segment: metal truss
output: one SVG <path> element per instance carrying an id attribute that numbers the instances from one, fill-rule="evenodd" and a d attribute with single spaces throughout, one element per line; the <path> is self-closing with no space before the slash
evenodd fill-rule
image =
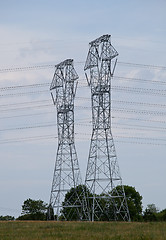
<path id="1" fill-rule="evenodd" d="M 84 69 L 87 80 L 91 90 L 92 114 L 92 119 L 93 129 L 92 134 L 87 168 L 85 180 L 85 185 L 89 190 L 88 201 L 90 207 L 91 221 L 100 220 L 120 220 L 129 221 L 130 217 L 121 176 L 120 173 L 113 138 L 111 131 L 111 80 L 115 69 L 118 53 L 111 44 L 110 35 L 104 35 L 89 43 L 90 46 Z M 112 59 L 116 59 L 114 63 L 112 63 Z"/>
<path id="2" fill-rule="evenodd" d="M 74 138 L 74 101 L 78 80 L 77 82 L 78 76 L 73 66 L 73 59 L 68 59 L 55 66 L 55 71 L 53 79 L 50 88 L 53 101 L 54 105 L 56 105 L 57 111 L 58 140 L 58 147 L 52 185 L 49 208 L 48 217 L 49 219 L 56 218 L 56 220 L 62 219 L 65 220 L 81 220 L 86 219 L 84 212 L 84 209 L 86 205 L 85 196 L 83 189 L 81 188 L 82 184 L 80 171 L 75 147 Z"/>

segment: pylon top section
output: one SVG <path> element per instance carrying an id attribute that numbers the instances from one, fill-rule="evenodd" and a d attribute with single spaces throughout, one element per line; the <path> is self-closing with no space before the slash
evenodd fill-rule
<path id="1" fill-rule="evenodd" d="M 62 62 L 54 66 L 57 68 L 61 68 L 60 69 L 62 68 L 62 70 L 65 66 L 70 65 L 73 63 L 73 59 L 67 59 Z"/>
<path id="2" fill-rule="evenodd" d="M 98 45 L 102 42 L 107 41 L 110 39 L 111 35 L 106 34 L 108 35 L 103 35 L 98 38 L 94 40 L 89 43 L 91 46 L 94 45 Z"/>
<path id="3" fill-rule="evenodd" d="M 111 60 L 117 56 L 118 56 L 118 53 L 112 45 L 111 42 L 111 35 L 109 35 L 107 34 L 100 37 L 95 40 L 91 41 L 89 44 L 90 46 L 84 69 L 85 70 L 90 69 L 94 67 L 98 67 L 100 62 L 107 61 L 108 63 L 109 66 L 111 61 Z"/>
<path id="4" fill-rule="evenodd" d="M 66 60 L 56 65 L 55 66 L 55 71 L 53 79 L 51 84 L 50 89 L 51 90 L 55 89 L 59 87 L 63 87 L 65 82 L 72 82 L 78 79 L 79 78 L 78 75 L 75 70 L 73 64 L 73 59 L 66 59 Z"/>

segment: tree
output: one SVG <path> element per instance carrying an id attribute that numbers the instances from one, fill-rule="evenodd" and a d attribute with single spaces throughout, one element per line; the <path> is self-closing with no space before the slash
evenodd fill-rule
<path id="1" fill-rule="evenodd" d="M 131 221 L 137 221 L 141 220 L 142 208 L 142 196 L 136 190 L 134 187 L 126 185 L 124 185 L 124 190 L 126 197 L 128 207 L 130 215 Z M 117 186 L 112 192 L 112 195 L 116 196 L 116 192 L 119 192 L 121 190 L 121 186 Z M 116 199 L 115 197 L 114 201 L 114 205 L 116 203 L 117 205 L 121 203 L 120 202 L 118 198 Z M 122 219 L 117 219 L 120 220 Z"/>
<path id="2" fill-rule="evenodd" d="M 156 204 L 148 204 L 146 209 L 145 209 L 143 217 L 144 221 L 157 221 L 158 219 L 158 213 L 157 215 L 158 211 L 158 210 L 156 206 L 154 205 Z"/>
<path id="3" fill-rule="evenodd" d="M 148 210 L 153 213 L 158 213 L 159 211 L 159 209 L 154 205 L 156 204 L 148 204 L 147 207 Z"/>
<path id="4" fill-rule="evenodd" d="M 130 215 L 131 221 L 137 221 L 141 220 L 142 216 L 142 197 L 138 191 L 136 191 L 135 187 L 130 186 L 126 185 L 124 185 L 124 189 L 127 201 L 129 211 Z"/>
<path id="5" fill-rule="evenodd" d="M 166 221 L 166 209 L 163 210 L 158 213 L 157 212 L 157 217 L 159 221 Z"/>
<path id="6" fill-rule="evenodd" d="M 62 216 L 60 216 L 60 219 L 73 220 L 78 220 L 82 219 L 83 220 L 87 220 L 87 216 L 86 215 L 88 211 L 88 202 L 85 201 L 85 197 L 90 194 L 88 189 L 87 189 L 85 185 L 80 185 L 75 188 L 72 188 L 66 193 L 65 198 L 62 204 L 63 207 L 62 208 L 61 212 Z M 73 207 L 70 206 L 72 205 Z M 85 209 L 85 213 L 84 211 Z"/>
<path id="7" fill-rule="evenodd" d="M 25 200 L 22 206 L 22 216 L 19 217 L 18 220 L 46 220 L 46 216 L 47 204 L 43 202 L 45 201 L 39 200 L 33 200 L 29 198 L 30 199 Z"/>
<path id="8" fill-rule="evenodd" d="M 92 208 L 93 202 L 92 193 L 90 193 L 88 189 L 84 185 L 80 185 L 75 188 L 71 188 L 71 189 L 67 194 L 66 192 L 65 198 L 63 203 L 63 207 L 61 211 L 63 217 L 67 220 L 78 220 L 81 215 L 85 218 L 83 214 L 83 206 L 78 207 L 74 207 L 74 205 L 79 206 L 80 202 L 78 204 L 78 195 L 80 200 L 84 203 L 83 198 L 83 193 L 85 193 L 87 202 L 88 210 L 88 211 L 91 217 L 92 212 Z M 108 221 L 115 220 L 114 206 L 120 204 L 121 204 L 118 198 L 115 197 L 117 192 L 121 190 L 122 186 L 118 186 L 109 194 L 114 196 L 113 200 L 109 195 L 104 194 L 96 195 L 96 197 L 98 205 L 96 203 L 95 208 L 95 219 L 93 220 L 104 221 Z M 135 188 L 130 186 L 124 185 L 124 189 L 130 214 L 130 217 L 132 221 L 137 221 L 141 220 L 142 216 L 142 196 L 135 189 Z M 73 207 L 68 207 L 68 202 L 72 203 Z M 104 212 L 103 210 L 102 212 L 100 206 L 101 206 L 105 206 Z M 124 220 L 119 216 L 117 220 Z"/>

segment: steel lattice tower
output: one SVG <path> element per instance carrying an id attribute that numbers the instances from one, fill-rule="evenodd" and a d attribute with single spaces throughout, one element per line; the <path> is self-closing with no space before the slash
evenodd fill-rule
<path id="1" fill-rule="evenodd" d="M 53 100 L 55 106 L 56 104 L 57 112 L 58 140 L 58 146 L 56 158 L 55 168 L 53 178 L 50 200 L 48 215 L 48 218 L 51 219 L 51 214 L 56 216 L 57 220 L 59 220 L 59 216 L 63 216 L 64 220 L 71 220 L 75 215 L 75 220 L 81 220 L 85 218 L 84 211 L 84 205 L 83 198 L 86 194 L 80 195 L 83 193 L 77 193 L 74 189 L 82 183 L 81 178 L 79 166 L 76 152 L 74 140 L 74 100 L 77 86 L 77 82 L 78 76 L 73 66 L 73 59 L 68 59 L 55 66 L 55 71 L 53 79 L 50 87 L 51 93 Z M 73 187 L 72 196 L 66 201 L 64 201 L 66 193 L 70 191 Z M 62 210 L 65 209 L 65 215 Z"/>
<path id="2" fill-rule="evenodd" d="M 89 201 L 89 206 L 91 206 L 91 220 L 124 220 L 129 221 L 130 219 L 127 203 L 118 164 L 113 138 L 111 131 L 111 80 L 113 76 L 118 54 L 117 52 L 111 44 L 110 35 L 104 35 L 89 43 L 90 46 L 84 69 L 86 71 L 87 69 L 89 74 L 85 73 L 88 83 L 91 89 L 92 115 L 92 119 L 93 129 L 92 134 L 87 168 L 85 180 L 85 184 L 91 193 L 88 197 Z M 113 66 L 112 59 L 116 59 Z"/>

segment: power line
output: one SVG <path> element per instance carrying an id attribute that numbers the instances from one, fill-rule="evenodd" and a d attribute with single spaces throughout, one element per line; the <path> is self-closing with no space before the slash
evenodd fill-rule
<path id="1" fill-rule="evenodd" d="M 36 70 L 47 69 L 53 68 L 56 66 L 53 64 L 46 64 L 48 65 L 43 65 L 27 66 L 22 67 L 6 68 L 2 69 L 1 67 L 0 72 L 1 73 L 11 72 L 26 71 Z M 122 62 L 118 61 L 119 66 L 120 65 L 136 67 L 147 68 L 151 69 L 155 69 L 166 70 L 166 67 L 164 66 L 153 65 L 147 64 L 134 63 L 128 62 Z M 75 64 L 83 64 L 86 62 L 84 61 L 76 61 Z"/>
<path id="2" fill-rule="evenodd" d="M 18 108 L 14 108 L 4 109 L 1 110 L 1 113 L 4 112 L 17 111 L 30 109 L 43 108 L 52 106 L 52 104 L 46 104 L 44 105 L 30 106 Z"/>
<path id="3" fill-rule="evenodd" d="M 122 117 L 116 116 L 117 117 L 114 116 L 111 118 L 116 119 L 130 120 L 135 121 L 141 121 L 146 122 L 159 123 L 166 124 L 166 121 L 157 120 L 147 119 L 133 118 Z"/>
<path id="4" fill-rule="evenodd" d="M 1 86 L 0 91 L 15 90 L 15 89 L 18 90 L 16 89 L 29 88 L 33 88 L 38 87 L 36 88 L 42 87 L 49 86 L 49 83 L 37 83 L 35 84 L 21 85 L 12 86 L 8 87 L 10 86 L 2 87 Z"/>
<path id="5" fill-rule="evenodd" d="M 115 80 L 120 80 L 131 81 L 140 82 L 154 84 L 161 85 L 159 84 L 164 85 L 166 84 L 166 82 L 164 81 L 159 81 L 161 80 L 157 81 L 159 80 L 153 80 L 141 78 L 133 78 L 118 76 L 114 76 L 113 78 L 117 79 Z"/>
<path id="6" fill-rule="evenodd" d="M 154 132 L 152 131 L 158 132 L 162 132 L 163 134 L 166 130 L 166 128 L 157 128 L 155 129 L 154 127 L 148 128 L 146 129 L 147 126 L 139 126 L 139 128 L 135 127 L 138 125 L 132 125 L 133 128 L 129 127 L 130 128 L 126 127 L 121 128 L 123 127 L 119 127 L 119 125 L 126 126 L 127 124 L 115 124 L 114 126 L 113 124 L 113 129 L 116 129 L 114 128 L 119 129 L 128 130 L 132 130 L 136 131 L 135 130 L 140 132 L 141 131 L 145 132 L 147 131 Z M 132 126 L 130 125 L 128 123 L 128 126 Z M 115 126 L 117 125 L 118 127 Z"/>
<path id="7" fill-rule="evenodd" d="M 163 116 L 166 115 L 166 112 L 160 112 L 160 111 L 139 110 L 141 109 L 118 108 L 112 107 L 112 110 L 111 110 L 114 113 L 114 112 L 125 112 L 125 113 L 130 113 L 133 114 L 134 113 L 142 114 L 142 115 L 155 115 L 155 116 Z M 54 113 L 54 111 L 51 112 L 40 112 L 40 113 L 34 113 L 34 114 L 22 114 L 22 115 L 5 116 L 5 117 L 0 117 L 0 119 L 8 119 L 8 118 L 14 118 L 15 117 L 35 116 L 35 115 L 42 115 L 45 114 L 46 115 L 46 114 Z M 90 107 L 85 107 L 85 106 L 75 106 L 75 108 L 83 110 L 82 109 L 90 109 Z M 42 106 L 36 106 L 36 108 L 42 108 L 42 107 L 50 107 L 51 105 L 42 105 Z M 27 110 L 28 108 L 31 109 L 31 107 L 14 109 L 13 110 L 25 110 L 25 109 Z M 32 108 L 35 108 L 35 107 L 32 107 Z M 5 109 L 3 111 L 6 111 Z M 9 111 L 8 109 L 7 111 Z"/>
<path id="8" fill-rule="evenodd" d="M 139 121 L 139 122 L 141 121 L 145 122 L 158 123 L 166 124 L 166 121 L 153 120 L 145 119 L 135 118 L 119 117 L 111 117 L 114 119 L 118 119 Z M 157 127 L 144 125 L 145 126 L 139 125 L 134 125 L 122 123 L 113 123 L 113 126 L 118 125 L 122 125 L 136 127 L 147 128 L 161 130 L 165 130 L 166 128 L 161 127 Z M 18 127 L 5 129 L 1 129 L 0 131 L 15 130 L 25 129 L 39 127 L 45 127 L 45 125 L 41 125 L 41 123 L 35 123 L 35 125 L 31 126 Z M 90 124 L 81 124 L 77 122 L 81 120 L 81 122 L 87 120 L 89 120 L 89 118 L 85 119 L 76 119 L 76 126 L 77 125 L 91 126 Z M 51 126 L 56 125 L 55 122 L 45 122 L 46 126 Z M 22 116 L 26 116 L 28 115 L 24 115 Z M 87 122 L 89 123 L 89 121 Z"/>
<path id="9" fill-rule="evenodd" d="M 166 90 L 151 89 L 143 88 L 129 87 L 113 86 L 111 89 L 115 91 L 123 91 L 125 92 L 135 94 L 133 93 L 140 94 L 147 94 L 157 96 L 161 96 L 165 97 L 166 95 Z"/>
<path id="10" fill-rule="evenodd" d="M 46 82 L 44 83 L 29 84 L 25 85 L 18 85 L 10 86 L 0 87 L 0 91 L 15 90 L 25 88 L 35 88 L 36 86 L 36 88 L 48 86 L 51 84 L 48 82 Z M 160 85 L 159 84 L 165 85 L 166 83 L 166 81 L 153 80 L 141 78 L 133 78 L 121 76 L 115 76 L 112 78 L 116 78 L 114 79 L 119 80 L 133 81 L 149 83 Z M 81 78 L 78 80 L 83 80 L 85 81 L 85 83 L 81 83 L 80 81 L 79 82 L 78 88 L 81 85 L 88 87 L 87 83 L 86 85 L 86 79 L 85 78 Z"/>
<path id="11" fill-rule="evenodd" d="M 153 111 L 145 110 L 130 109 L 124 108 L 117 108 L 113 107 L 113 113 L 114 111 L 116 112 L 120 112 L 135 113 L 147 115 L 162 115 L 160 116 L 166 115 L 166 112 Z"/>
<path id="12" fill-rule="evenodd" d="M 48 82 L 44 82 L 46 83 L 38 83 L 34 84 L 20 85 L 8 86 L 2 87 L 1 86 L 0 91 L 17 90 L 18 89 L 31 88 L 35 88 L 36 86 L 36 88 L 48 86 L 51 84 Z M 147 83 L 147 82 L 150 83 L 159 85 L 160 84 L 166 84 L 166 82 L 164 81 L 158 81 L 146 79 L 140 78 L 133 78 L 118 76 L 116 76 L 112 77 L 118 80 L 122 80 L 121 79 L 129 81 L 136 81 L 140 82 L 139 81 Z M 83 87 L 81 86 L 88 87 L 88 85 L 86 83 L 86 79 L 84 78 L 80 78 L 80 80 L 85 80 L 85 84 L 79 83 L 79 86 L 77 87 Z M 154 90 L 156 89 L 152 89 L 150 90 Z M 119 86 L 114 86 L 117 87 Z M 144 88 L 139 88 L 142 89 Z"/>
<path id="13" fill-rule="evenodd" d="M 166 115 L 166 112 L 153 111 L 145 110 L 136 109 L 122 108 L 112 107 L 111 111 L 114 112 L 114 111 L 116 112 L 120 112 L 135 113 L 147 115 Z M 76 108 L 88 109 L 91 107 L 80 106 L 76 106 Z"/>
<path id="14" fill-rule="evenodd" d="M 115 136 L 113 137 L 123 138 L 134 139 L 139 140 L 143 140 L 156 141 L 156 140 L 159 141 L 164 141 L 165 143 L 166 139 L 160 139 L 156 138 L 158 139 L 154 138 L 147 138 L 141 137 L 127 136 L 128 137 L 124 136 Z"/>
<path id="15" fill-rule="evenodd" d="M 28 102 L 30 101 L 26 102 L 21 102 L 15 103 L 1 104 L 0 107 L 4 108 L 3 107 L 13 106 L 24 105 L 28 104 L 27 105 L 31 104 L 29 105 L 36 103 L 51 102 L 51 101 L 47 99 L 48 100 L 42 99 L 44 100 L 38 100 L 32 101 Z"/>
<path id="16" fill-rule="evenodd" d="M 39 70 L 43 69 L 54 68 L 55 65 L 51 65 L 52 64 L 48 65 L 42 65 L 30 66 L 20 67 L 8 68 L 0 69 L 0 73 L 14 72 L 23 71 Z"/>
<path id="17" fill-rule="evenodd" d="M 121 104 L 126 105 L 124 104 L 135 105 L 139 105 L 144 106 L 155 107 L 160 108 L 158 107 L 165 108 L 166 106 L 166 104 L 160 104 L 154 103 L 140 102 L 127 101 L 123 100 L 125 101 L 119 100 L 110 100 L 113 101 L 115 103 Z"/>
<path id="18" fill-rule="evenodd" d="M 0 140 L 0 144 L 13 143 L 21 142 L 39 140 L 54 139 L 55 139 L 58 137 L 54 135 L 39 135 L 41 136 L 36 136 L 24 138 L 16 138 L 8 139 L 1 141 Z"/>
<path id="19" fill-rule="evenodd" d="M 130 136 L 118 135 L 114 135 L 114 137 L 121 138 L 127 138 L 132 139 L 145 140 L 156 141 L 154 140 L 160 141 L 164 141 L 165 143 L 166 139 L 152 138 L 138 137 Z M 90 134 L 82 132 L 81 132 L 78 134 L 85 135 L 90 135 Z M 125 132 L 124 134 L 126 134 Z"/>
<path id="20" fill-rule="evenodd" d="M 155 69 L 166 70 L 166 67 L 164 66 L 151 65 L 147 64 L 134 63 L 126 62 L 120 62 L 118 61 L 119 64 L 127 66 L 139 67 L 148 68 Z"/>
<path id="21" fill-rule="evenodd" d="M 36 88 L 48 86 L 51 84 L 48 82 L 44 82 L 46 83 L 40 83 L 24 85 L 7 86 L 3 87 L 0 88 L 0 91 L 5 91 L 21 89 L 28 88 Z M 121 79 L 129 81 L 136 81 L 141 82 L 139 81 L 143 82 L 148 83 L 146 82 L 159 85 L 160 84 L 165 85 L 166 83 L 166 82 L 162 81 L 157 81 L 139 78 L 130 78 L 118 76 L 116 76 L 112 77 L 118 80 L 122 80 Z M 85 82 L 84 84 L 80 82 L 79 83 L 78 87 L 80 87 L 78 88 L 85 86 L 83 87 L 88 87 L 88 85 L 86 83 L 86 79 L 82 78 L 80 78 L 80 80 L 84 80 Z"/>
<path id="22" fill-rule="evenodd" d="M 23 96 L 24 96 L 28 94 L 31 94 L 29 95 L 33 94 L 37 94 L 46 93 L 47 92 L 48 94 L 49 90 L 42 90 L 40 91 L 26 92 L 16 93 L 12 93 L 8 94 L 0 95 L 0 97 L 10 97 L 8 96 L 13 97 L 18 96 L 16 97 L 20 96 L 18 97 Z"/>
<path id="23" fill-rule="evenodd" d="M 166 128 L 162 127 L 158 127 L 148 126 L 134 125 L 122 123 L 117 123 L 113 124 L 113 129 L 117 129 L 130 130 L 149 131 L 163 132 L 166 131 Z M 0 129 L 0 132 L 11 131 L 20 130 L 24 130 L 38 128 L 43 128 L 52 127 L 58 125 L 54 122 L 46 122 L 44 123 L 40 123 L 28 126 L 17 127 L 7 128 Z M 75 125 L 80 126 L 91 126 L 91 124 L 77 123 L 75 123 Z M 124 128 L 118 126 L 130 126 L 130 128 L 125 127 Z M 135 128 L 138 127 L 140 128 Z M 132 127 L 134 128 L 131 128 Z"/>
<path id="24" fill-rule="evenodd" d="M 133 93 L 140 94 L 147 94 L 156 96 L 160 96 L 165 97 L 166 95 L 166 90 L 150 89 L 144 88 L 128 87 L 116 86 L 111 87 L 112 90 L 117 91 L 122 91 L 128 93 L 130 93 L 135 94 Z M 40 90 L 42 91 L 37 90 L 39 91 L 24 92 L 14 93 L 4 94 L 0 95 L 0 97 L 7 97 L 24 96 L 28 94 L 34 94 L 49 93 L 49 90 Z"/>
<path id="25" fill-rule="evenodd" d="M 28 114 L 17 115 L 2 117 L 0 117 L 0 119 L 7 119 L 21 117 L 27 117 L 41 115 L 46 114 L 44 115 L 49 114 L 51 114 L 55 112 L 53 111 L 51 112 L 44 112 L 40 113 Z"/>
<path id="26" fill-rule="evenodd" d="M 164 146 L 165 148 L 166 144 L 162 143 L 164 144 L 160 143 L 155 142 L 157 143 L 154 142 L 142 142 L 138 140 L 134 141 L 126 140 L 116 140 L 121 137 L 115 136 L 114 140 L 115 138 L 114 142 L 122 143 L 127 144 L 132 144 L 147 145 L 160 146 Z M 76 137 L 76 139 L 83 140 L 89 140 L 89 139 L 81 137 L 82 138 Z"/>
<path id="27" fill-rule="evenodd" d="M 154 143 L 150 142 L 145 142 L 147 143 L 143 142 L 137 141 L 132 142 L 134 141 L 128 141 L 116 140 L 115 138 L 115 142 L 125 143 L 130 144 L 136 144 L 147 145 L 160 146 L 166 146 L 166 144 L 156 143 L 152 142 Z"/>
<path id="28" fill-rule="evenodd" d="M 146 106 L 150 107 L 165 108 L 166 106 L 165 104 L 154 104 L 143 102 L 124 101 L 118 100 L 113 100 L 111 101 L 117 104 L 121 104 L 126 105 L 124 104 L 131 105 L 138 105 L 143 106 L 147 107 Z M 18 108 L 6 108 L 1 110 L 1 113 L 4 112 L 17 111 L 31 109 L 39 108 L 43 108 L 52 106 L 51 102 L 50 104 L 44 104 L 38 105 L 26 106 Z M 16 104 L 11 104 L 12 105 L 14 106 L 21 105 L 29 104 L 33 104 L 33 102 L 25 102 L 23 103 L 24 102 Z M 44 101 L 34 101 L 34 103 L 50 102 L 50 100 L 46 100 Z M 10 106 L 10 105 L 10 104 L 6 104 L 4 105 L 0 105 L 0 107 L 3 107 Z M 80 98 L 81 99 L 89 99 L 87 98 Z M 90 107 L 84 107 L 86 108 L 90 109 Z M 79 107 L 78 104 L 76 107 L 78 108 Z M 82 106 L 80 106 L 80 107 L 85 108 Z M 78 98 L 80 97 L 76 97 L 76 98 L 80 99 Z"/>
<path id="29" fill-rule="evenodd" d="M 0 90 L 1 91 L 8 91 L 21 89 L 32 88 L 36 88 L 48 86 L 51 85 L 47 82 L 45 83 L 39 83 L 27 85 L 18 85 L 12 86 L 8 87 L 10 86 L 1 87 Z M 143 79 L 129 78 L 122 77 L 118 76 L 117 76 L 113 78 L 117 78 L 119 80 L 121 79 L 133 81 L 133 80 L 138 81 L 142 81 L 151 83 L 155 84 L 154 83 L 158 85 L 160 84 L 165 85 L 166 83 L 166 82 L 160 81 L 156 81 Z M 79 83 L 78 88 L 85 87 L 89 88 L 87 84 L 85 83 Z M 156 91 L 156 89 L 146 89 L 147 90 L 151 90 Z M 143 88 L 138 88 L 141 90 L 145 89 Z M 122 87 L 120 86 L 115 86 L 115 88 L 118 87 Z M 85 80 L 85 81 L 87 80 L 83 79 L 81 80 Z M 164 90 L 160 90 L 158 91 L 162 91 Z"/>
<path id="30" fill-rule="evenodd" d="M 56 136 L 52 134 L 50 135 L 42 135 L 30 137 L 24 138 L 14 138 L 2 140 L 1 139 L 0 144 L 16 143 L 20 142 L 33 141 L 48 140 L 53 139 L 57 139 L 57 136 Z M 115 138 L 119 138 L 128 139 L 143 141 L 150 141 L 148 142 L 139 142 L 140 145 L 141 144 L 148 144 L 162 146 L 166 146 L 166 144 L 164 143 L 157 143 L 158 140 L 160 142 L 166 141 L 166 139 L 149 138 L 134 137 L 126 136 L 122 136 L 116 135 Z M 85 139 L 82 136 L 83 135 L 89 135 L 90 137 L 90 134 L 80 133 L 81 135 L 81 137 L 77 137 L 78 133 L 76 135 L 76 138 L 81 139 Z M 130 143 L 137 144 L 138 142 L 130 141 Z M 88 139 L 87 139 L 85 140 L 90 140 Z M 156 142 L 154 142 L 155 140 Z M 150 142 L 151 141 L 153 142 Z"/>
<path id="31" fill-rule="evenodd" d="M 34 125 L 22 127 L 8 128 L 4 129 L 0 129 L 0 132 L 10 131 L 17 130 L 24 130 L 28 129 L 41 128 L 50 127 L 58 125 L 54 123 L 46 123 L 43 125 Z"/>

